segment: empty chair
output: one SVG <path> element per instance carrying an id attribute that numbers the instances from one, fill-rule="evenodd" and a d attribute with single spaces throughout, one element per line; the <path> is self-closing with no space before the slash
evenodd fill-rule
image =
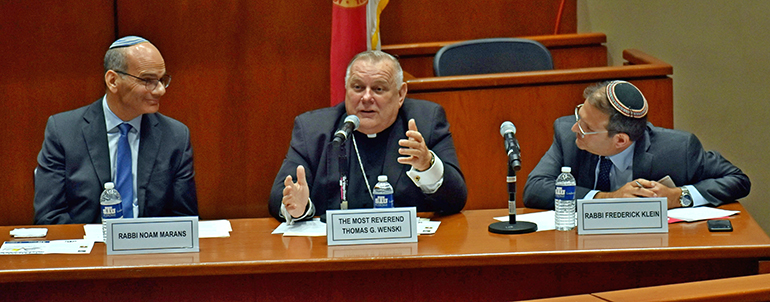
<path id="1" fill-rule="evenodd" d="M 466 75 L 525 71 L 548 70 L 554 69 L 552 59 L 549 51 L 543 45 L 536 41 L 517 38 L 491 38 L 487 39 L 471 40 L 444 46 L 436 54 L 434 60 L 434 72 L 436 76 Z"/>

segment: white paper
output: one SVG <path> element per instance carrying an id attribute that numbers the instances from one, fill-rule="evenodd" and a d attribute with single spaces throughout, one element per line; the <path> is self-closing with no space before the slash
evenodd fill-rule
<path id="1" fill-rule="evenodd" d="M 84 227 L 85 232 L 84 239 L 92 240 L 95 242 L 104 242 L 103 233 L 103 229 L 102 224 L 88 224 L 84 225 Z"/>
<path id="2" fill-rule="evenodd" d="M 199 221 L 198 225 L 199 229 L 199 238 L 223 238 L 230 237 L 230 233 L 232 229 L 231 223 L 227 220 L 212 220 L 210 221 Z"/>
<path id="3" fill-rule="evenodd" d="M 48 228 L 17 228 L 11 231 L 10 230 L 10 235 L 17 238 L 44 238 L 47 234 Z"/>
<path id="4" fill-rule="evenodd" d="M 279 225 L 271 234 L 283 234 L 283 236 L 326 236 L 326 224 L 320 221 L 320 218 L 314 218 L 313 220 L 305 221 L 296 221 L 293 225 L 289 225 L 284 222 Z"/>
<path id="5" fill-rule="evenodd" d="M 545 211 L 533 213 L 523 214 L 516 214 L 516 221 L 524 221 L 531 222 L 537 224 L 537 231 L 555 230 L 555 211 L 551 210 L 552 211 Z M 500 221 L 509 221 L 509 217 L 508 215 L 505 216 L 497 217 L 493 218 Z"/>
<path id="6" fill-rule="evenodd" d="M 229 237 L 232 230 L 232 227 L 229 220 L 213 220 L 209 221 L 198 221 L 199 234 L 199 238 L 224 238 Z M 88 224 L 84 226 L 85 235 L 84 238 L 98 242 L 104 242 L 102 224 Z"/>
<path id="7" fill-rule="evenodd" d="M 91 252 L 94 242 L 90 240 L 82 239 L 76 239 L 72 240 L 33 241 L 6 241 L 0 248 L 0 255 L 12 255 L 35 254 L 88 254 Z"/>
<path id="8" fill-rule="evenodd" d="M 430 235 L 435 233 L 438 229 L 441 222 L 440 221 L 418 220 L 417 224 L 418 234 L 423 235 Z"/>
<path id="9" fill-rule="evenodd" d="M 669 209 L 667 213 L 669 218 L 673 218 L 683 220 L 688 222 L 692 222 L 702 220 L 713 219 L 725 217 L 733 215 L 739 213 L 740 211 L 725 210 L 716 208 L 708 207 L 695 207 L 691 208 L 681 208 Z"/>

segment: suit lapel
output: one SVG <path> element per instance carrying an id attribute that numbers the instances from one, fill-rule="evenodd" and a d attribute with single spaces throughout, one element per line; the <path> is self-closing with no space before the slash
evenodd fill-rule
<path id="1" fill-rule="evenodd" d="M 92 104 L 88 109 L 83 116 L 85 122 L 82 128 L 83 136 L 90 158 L 100 184 L 112 181 L 111 176 L 111 170 L 106 125 L 101 99 Z"/>
<path id="2" fill-rule="evenodd" d="M 383 174 L 388 175 L 388 182 L 395 188 L 400 181 L 402 176 L 406 176 L 406 171 L 412 166 L 398 163 L 397 159 L 400 156 L 398 152 L 399 147 L 398 140 L 406 138 L 405 134 L 406 130 L 404 127 L 405 124 L 400 113 L 394 123 L 387 142 L 385 160 L 383 164 Z"/>
<path id="3" fill-rule="evenodd" d="M 578 150 L 580 159 L 578 161 L 580 164 L 580 168 L 579 175 L 576 180 L 586 179 L 591 181 L 589 183 L 579 184 L 577 185 L 593 189 L 596 182 L 596 174 L 595 172 L 597 163 L 599 159 L 599 156 L 590 153 L 582 150 Z"/>
<path id="4" fill-rule="evenodd" d="M 140 217 L 143 216 L 142 213 L 146 207 L 146 192 L 148 185 L 150 176 L 154 168 L 159 148 L 162 132 L 158 125 L 158 121 L 156 116 L 152 114 L 146 114 L 142 117 L 137 169 L 137 197 L 140 210 Z"/>
<path id="5" fill-rule="evenodd" d="M 648 152 L 650 145 L 650 140 L 649 131 L 645 131 L 643 137 L 637 143 L 635 147 L 634 153 L 633 164 L 633 179 L 640 178 L 649 179 L 651 175 L 652 163 L 654 159 L 654 155 Z"/>

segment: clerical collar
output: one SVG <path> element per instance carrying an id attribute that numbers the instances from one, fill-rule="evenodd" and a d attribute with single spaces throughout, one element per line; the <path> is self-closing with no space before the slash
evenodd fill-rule
<path id="1" fill-rule="evenodd" d="M 392 130 L 395 123 L 390 125 L 390 126 L 378 133 L 370 134 L 364 134 L 360 132 L 356 131 L 355 133 L 360 137 L 363 139 L 363 136 L 365 136 L 369 139 L 373 139 L 377 138 L 381 134 L 387 138 Z"/>

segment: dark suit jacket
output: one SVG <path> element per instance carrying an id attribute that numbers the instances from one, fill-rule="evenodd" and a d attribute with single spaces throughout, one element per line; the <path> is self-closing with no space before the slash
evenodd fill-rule
<path id="1" fill-rule="evenodd" d="M 633 160 L 633 179 L 640 178 L 657 181 L 668 174 L 677 186 L 694 185 L 709 203 L 715 206 L 747 196 L 750 190 L 750 180 L 741 170 L 733 165 L 718 153 L 713 151 L 705 151 L 695 135 L 681 131 L 656 127 L 648 123 L 643 137 L 636 142 Z M 554 139 L 551 147 L 529 175 L 524 190 L 524 203 L 526 207 L 546 209 L 554 209 L 554 200 L 555 180 L 559 174 L 561 166 L 570 166 L 577 183 L 576 192 L 576 199 L 582 198 L 593 188 L 595 181 L 595 168 L 599 157 L 576 147 L 575 136 L 571 129 L 575 122 L 574 116 L 566 116 L 556 120 L 554 124 Z"/>
<path id="2" fill-rule="evenodd" d="M 383 174 L 387 174 L 389 182 L 394 188 L 394 205 L 398 207 L 409 206 L 416 206 L 418 211 L 428 211 L 449 214 L 459 212 L 465 205 L 467 194 L 464 178 L 460 170 L 452 138 L 443 108 L 435 103 L 407 98 L 400 109 L 387 143 Z M 288 174 L 296 181 L 296 167 L 302 164 L 305 168 L 311 199 L 316 207 L 316 215 L 322 215 L 329 209 L 339 209 L 340 199 L 338 152 L 332 146 L 333 134 L 342 124 L 346 115 L 344 102 L 336 106 L 307 112 L 296 117 L 289 150 L 272 187 L 269 204 L 270 214 L 282 221 L 279 215 L 284 186 L 284 180 Z M 407 121 L 413 117 L 427 145 L 444 163 L 444 180 L 442 186 L 434 194 L 424 194 L 405 173 L 412 167 L 397 162 L 399 145 L 397 140 L 406 139 Z M 349 183 L 348 192 L 349 208 L 361 208 L 372 207 L 372 201 L 367 192 L 351 140 L 344 142 L 349 164 Z"/>
<path id="3" fill-rule="evenodd" d="M 35 224 L 97 223 L 101 221 L 99 198 L 105 183 L 112 181 L 107 134 L 102 103 L 101 98 L 93 104 L 51 116 L 47 123 L 44 142 L 38 157 L 38 166 L 35 175 Z M 159 113 L 144 115 L 142 119 L 137 167 L 137 194 L 141 217 L 198 215 L 196 188 L 194 180 L 193 157 L 189 129 L 182 123 Z"/>

